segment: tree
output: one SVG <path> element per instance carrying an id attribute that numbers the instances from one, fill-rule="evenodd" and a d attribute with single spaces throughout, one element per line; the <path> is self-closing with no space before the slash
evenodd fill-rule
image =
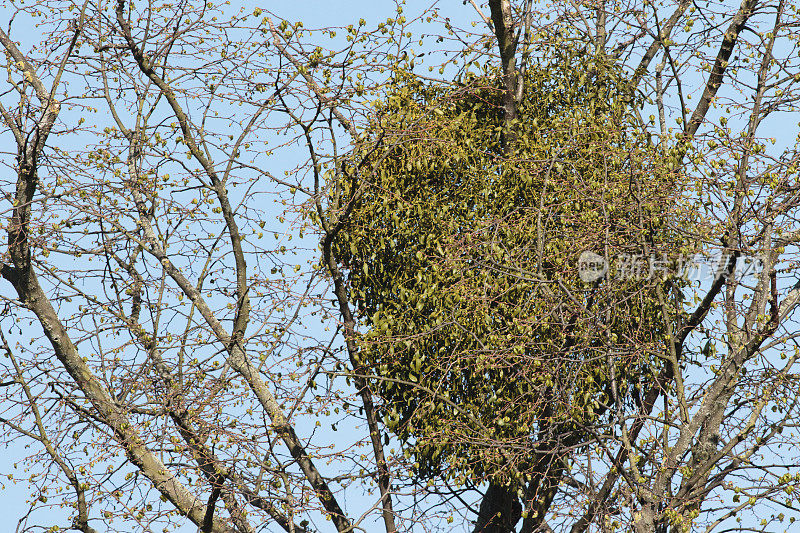
<path id="1" fill-rule="evenodd" d="M 362 340 L 359 361 L 377 375 L 374 388 L 385 401 L 386 424 L 405 441 L 421 478 L 442 476 L 455 483 L 489 481 L 491 490 L 514 494 L 524 490 L 528 501 L 544 500 L 524 513 L 541 517 L 556 489 L 551 486 L 567 465 L 570 449 L 594 440 L 598 422 L 607 423 L 616 414 L 615 404 L 632 404 L 641 384 L 654 379 L 660 366 L 665 328 L 658 297 L 677 298 L 682 284 L 675 274 L 645 282 L 613 271 L 605 283 L 581 279 L 574 270 L 582 250 L 602 250 L 608 256 L 646 251 L 662 256 L 687 249 L 671 193 L 680 187 L 667 165 L 669 159 L 652 145 L 629 109 L 635 105 L 619 71 L 578 48 L 568 51 L 540 52 L 540 63 L 528 66 L 522 100 L 517 105 L 518 124 L 505 130 L 500 81 L 496 73 L 470 77 L 455 87 L 428 87 L 415 78 L 399 82 L 378 111 L 374 137 L 389 148 L 370 179 L 355 181 L 342 172 L 341 196 L 349 211 L 333 251 L 346 266 L 352 296 L 369 331 Z M 498 510 L 490 509 L 478 520 L 481 531 Z"/>
<path id="2" fill-rule="evenodd" d="M 499 104 L 484 95 L 476 100 L 503 113 L 506 129 L 458 104 L 436 102 L 429 93 L 392 95 L 389 116 L 401 115 L 406 142 L 398 142 L 386 168 L 366 183 L 344 181 L 352 227 L 343 232 L 340 254 L 349 270 L 354 296 L 365 314 L 364 351 L 395 430 L 410 443 L 422 475 L 431 475 L 443 460 L 449 476 L 490 481 L 478 514 L 475 531 L 509 531 L 519 519 L 517 493 L 528 507 L 522 531 L 549 530 L 545 515 L 558 516 L 559 490 L 601 488 L 583 500 L 583 516 L 570 530 L 585 530 L 606 504 L 607 528 L 625 503 L 632 509 L 627 528 L 644 531 L 689 529 L 716 488 L 742 489 L 726 482 L 744 463 L 732 450 L 742 447 L 747 458 L 765 447 L 764 436 L 781 434 L 784 422 L 768 416 L 757 423 L 777 383 L 783 383 L 789 366 L 765 372 L 755 386 L 737 389 L 748 400 L 736 400 L 738 375 L 756 356 L 776 360 L 778 355 L 762 349 L 797 302 L 793 289 L 778 303 L 776 248 L 784 252 L 780 229 L 768 244 L 759 241 L 772 231 L 740 212 L 742 199 L 762 188 L 763 179 L 744 180 L 752 154 L 764 150 L 755 138 L 770 62 L 764 58 L 759 67 L 756 93 L 735 183 L 722 184 L 717 172 L 704 169 L 695 136 L 716 95 L 737 37 L 746 24 L 774 8 L 743 4 L 733 19 L 695 112 L 685 106 L 679 62 L 668 36 L 689 4 L 679 4 L 656 43 L 646 50 L 629 74 L 627 90 L 637 90 L 647 66 L 664 45 L 664 61 L 656 69 L 654 93 L 646 92 L 659 115 L 661 163 L 673 179 L 665 181 L 674 201 L 698 214 L 708 176 L 733 199 L 722 230 L 706 218 L 692 221 L 699 229 L 687 238 L 688 220 L 682 210 L 673 213 L 664 249 L 687 259 L 695 249 L 708 250 L 710 239 L 723 241 L 720 265 L 713 282 L 686 305 L 687 286 L 651 284 L 650 297 L 631 306 L 654 319 L 644 320 L 615 306 L 631 330 L 641 326 L 651 337 L 612 334 L 616 342 L 603 344 L 602 333 L 615 331 L 601 304 L 586 344 L 572 340 L 574 323 L 562 318 L 560 330 L 553 331 L 547 321 L 578 293 L 581 299 L 571 317 L 594 306 L 595 292 L 568 291 L 555 264 L 575 265 L 581 246 L 565 250 L 555 261 L 541 253 L 541 243 L 582 242 L 564 226 L 553 224 L 554 236 L 542 237 L 541 217 L 564 218 L 563 204 L 546 196 L 545 180 L 532 183 L 514 151 L 529 149 L 527 125 L 541 128 L 552 144 L 540 155 L 523 154 L 540 174 L 546 173 L 561 131 L 556 123 L 542 122 L 541 108 L 525 107 L 526 100 L 544 106 L 549 93 L 529 81 L 531 45 L 540 60 L 547 45 L 524 40 L 508 3 L 490 1 L 491 23 L 499 45 L 504 91 Z M 718 339 L 709 330 L 710 312 L 722 288 L 726 287 L 727 335 L 740 340 L 744 329 L 750 345 L 728 343 L 728 354 L 710 368 L 717 378 L 687 389 L 686 364 L 709 365 Z M 596 13 L 597 27 L 576 39 L 574 26 L 567 30 L 574 51 L 616 61 L 641 35 L 609 47 L 605 30 L 609 13 L 603 4 Z M 480 133 L 503 131 L 496 143 L 505 158 L 517 158 L 513 181 L 503 177 L 483 155 L 490 151 L 473 137 L 470 127 L 492 124 Z M 673 135 L 665 123 L 663 67 L 672 66 L 684 128 Z M 573 477 L 576 446 L 582 455 L 591 443 L 600 443 L 607 461 L 600 478 L 587 483 L 587 470 Z M 565 395 L 554 395 L 546 387 L 567 361 L 581 361 L 591 348 L 599 349 L 588 380 L 579 370 L 554 388 Z M 752 287 L 731 275 L 742 256 L 762 256 L 762 268 Z M 610 417 L 582 429 L 560 425 L 557 408 L 568 403 L 580 423 L 600 409 Z M 572 81 L 545 74 L 555 85 L 581 87 L 596 69 L 572 60 Z M 647 257 L 651 269 L 660 256 L 658 249 L 627 234 L 628 257 Z M 620 258 L 619 225 L 605 223 L 605 259 Z M 719 437 L 728 416 L 753 403 L 748 422 L 729 426 L 727 439 Z M 604 144 L 606 187 L 614 196 L 614 148 Z M 602 201 L 584 210 L 577 234 L 587 236 L 594 228 L 590 218 L 604 207 Z M 511 211 L 534 211 L 526 222 L 491 210 L 494 195 Z M 625 353 L 644 352 L 663 364 L 627 367 Z M 579 169 L 580 153 L 567 151 L 577 174 L 589 182 L 600 165 Z M 626 374 L 613 361 L 640 378 L 629 403 L 625 401 Z M 707 338 L 696 359 L 689 353 L 693 333 Z M 792 165 L 767 167 L 773 179 L 794 173 Z M 516 470 L 519 482 L 497 481 L 497 470 Z M 551 300 L 542 288 L 556 281 L 565 294 Z M 771 40 L 783 26 L 784 4 L 778 4 Z M 651 437 L 635 440 L 655 411 L 660 426 L 646 425 Z M 431 126 L 423 117 L 433 109 L 447 123 Z M 739 319 L 735 313 L 738 297 L 753 301 Z M 647 222 L 664 222 L 664 212 L 649 209 Z M 616 290 L 610 275 L 598 288 L 606 294 Z M 770 211 L 773 198 L 750 208 L 750 212 Z M 764 496 L 792 479 L 784 470 L 778 484 L 763 491 Z M 518 72 L 515 65 L 518 46 L 528 63 Z M 573 510 L 579 497 L 570 493 L 561 502 Z M 762 432 L 750 449 L 743 443 L 752 433 Z M 593 122 L 583 116 L 577 123 L 592 133 Z M 531 24 L 527 4 L 516 19 Z M 656 190 L 664 186 L 656 175 L 646 182 Z M 638 128 L 606 120 L 629 134 Z M 623 87 L 616 95 L 636 108 Z M 555 107 L 569 113 L 570 104 L 561 100 Z M 741 233 L 756 231 L 744 247 Z M 789 149 L 783 159 L 796 161 L 796 151 Z M 664 398 L 664 410 L 653 411 L 658 398 Z M 568 181 L 559 186 L 570 193 L 576 185 Z M 631 166 L 643 172 L 648 167 L 637 160 Z M 788 334 L 769 347 L 791 342 Z M 595 103 L 604 101 L 594 93 L 585 100 Z M 732 146 L 728 139 L 708 146 Z M 600 395 L 583 394 L 594 386 Z M 551 364 L 545 372 L 535 362 Z"/>
<path id="3" fill-rule="evenodd" d="M 784 138 L 773 147 L 761 134 L 773 116 L 795 108 L 798 71 L 793 48 L 798 6 L 784 1 L 713 6 L 687 2 L 542 4 L 493 0 L 407 14 L 399 3 L 386 22 L 309 30 L 260 8 L 245 12 L 209 3 L 7 3 L 14 24 L 0 32 L 8 78 L 0 103 L 9 157 L 1 183 L 6 244 L 2 252 L 3 436 L 16 450 L 30 444 L 31 508 L 18 529 L 153 530 L 189 522 L 202 531 L 421 530 L 658 531 L 741 527 L 772 529 L 795 511 L 797 386 L 793 313 L 800 295 L 791 277 L 796 250 L 797 152 Z M 409 350 L 400 340 L 438 357 L 435 364 L 470 360 L 481 341 L 486 346 L 484 390 L 500 392 L 498 408 L 468 416 L 478 384 L 467 381 L 448 399 L 424 377 L 397 379 Z M 714 278 L 696 288 L 673 279 L 617 280 L 621 257 L 662 252 L 679 259 L 716 251 L 722 260 Z M 401 210 L 416 208 L 419 219 L 373 229 L 418 239 L 375 258 L 364 256 L 362 223 L 380 203 Z M 529 389 L 505 376 L 520 350 L 532 362 L 552 353 L 552 339 L 585 348 L 586 360 L 543 373 L 523 368 Z M 381 322 L 376 301 L 403 288 L 402 301 L 424 303 L 404 324 Z M 574 263 L 584 245 L 610 261 L 609 275 L 584 285 Z M 471 314 L 471 322 L 413 338 L 436 319 L 421 312 L 436 308 Z M 362 281 L 381 267 L 409 283 L 368 295 Z M 531 256 L 542 197 L 556 218 L 541 223 L 555 249 Z M 577 206 L 578 199 L 616 214 L 614 230 L 590 239 L 597 208 Z M 621 193 L 624 173 L 641 188 L 639 211 Z M 594 290 L 593 309 L 611 311 L 612 318 L 571 312 Z M 535 417 L 551 421 L 553 439 L 529 437 Z M 577 185 L 602 163 L 605 191 Z M 406 203 L 375 186 L 393 182 L 414 193 Z M 410 283 L 414 258 L 436 284 Z M 587 126 L 595 145 L 557 132 Z M 474 16 L 477 30 L 459 29 L 454 13 Z M 425 417 L 450 424 L 437 435 L 418 420 Z M 507 198 L 478 195 L 498 179 Z M 735 274 L 754 257 L 763 265 L 748 277 Z M 539 271 L 562 291 L 522 278 Z M 459 234 L 473 208 L 476 238 Z M 461 480 L 440 475 L 439 465 L 458 466 Z M 540 316 L 551 302 L 561 306 L 548 324 Z M 534 484 L 523 475 L 537 464 L 545 467 Z M 547 161 L 553 188 L 548 187 L 536 160 Z M 397 409 L 417 390 L 417 410 Z M 41 513 L 64 503 L 67 519 Z M 440 134 L 438 142 L 420 143 L 419 132 Z M 582 102 L 601 104 L 598 113 L 581 112 Z M 24 20 L 38 20 L 36 31 L 20 32 Z M 378 347 L 393 347 L 396 357 L 383 359 Z M 635 357 L 632 367 L 610 347 Z M 422 183 L 415 162 L 430 171 Z M 436 437 L 446 444 L 434 459 Z M 452 190 L 454 176 L 469 186 Z M 403 423 L 381 418 L 396 411 Z M 463 283 L 444 283 L 444 271 Z M 550 108 L 536 101 L 552 94 Z M 513 321 L 526 311 L 534 320 Z"/>

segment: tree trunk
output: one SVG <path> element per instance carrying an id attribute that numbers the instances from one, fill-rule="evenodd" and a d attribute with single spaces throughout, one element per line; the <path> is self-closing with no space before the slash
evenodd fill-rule
<path id="1" fill-rule="evenodd" d="M 516 494 L 510 488 L 491 482 L 481 502 L 478 518 L 475 526 L 474 533 L 512 533 L 521 516 L 522 507 Z"/>

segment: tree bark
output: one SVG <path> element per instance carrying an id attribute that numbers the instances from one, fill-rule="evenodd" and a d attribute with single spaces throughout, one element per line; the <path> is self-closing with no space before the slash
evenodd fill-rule
<path id="1" fill-rule="evenodd" d="M 482 500 L 477 521 L 475 526 L 474 533 L 508 533 L 513 532 L 516 525 L 521 517 L 522 507 L 516 494 L 508 487 L 491 482 Z"/>

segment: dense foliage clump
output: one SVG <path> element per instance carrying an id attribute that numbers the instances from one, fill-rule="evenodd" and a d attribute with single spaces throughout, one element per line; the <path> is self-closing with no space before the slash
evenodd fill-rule
<path id="1" fill-rule="evenodd" d="M 599 424 L 637 402 L 640 383 L 651 379 L 660 367 L 670 320 L 662 314 L 662 303 L 676 294 L 675 260 L 683 245 L 675 205 L 677 178 L 666 157 L 644 132 L 636 115 L 637 100 L 614 65 L 576 50 L 526 69 L 519 121 L 509 124 L 503 118 L 499 77 L 492 70 L 465 76 L 453 86 L 428 85 L 417 78 L 397 79 L 395 90 L 380 104 L 371 135 L 374 169 L 340 181 L 348 215 L 336 245 L 366 329 L 361 341 L 360 357 L 383 401 L 386 424 L 407 443 L 421 474 L 431 477 L 447 469 L 448 475 L 509 480 L 532 469 L 536 455 L 587 442 Z M 577 268 L 579 255 L 588 250 L 605 258 L 610 270 L 599 280 L 582 281 Z"/>

